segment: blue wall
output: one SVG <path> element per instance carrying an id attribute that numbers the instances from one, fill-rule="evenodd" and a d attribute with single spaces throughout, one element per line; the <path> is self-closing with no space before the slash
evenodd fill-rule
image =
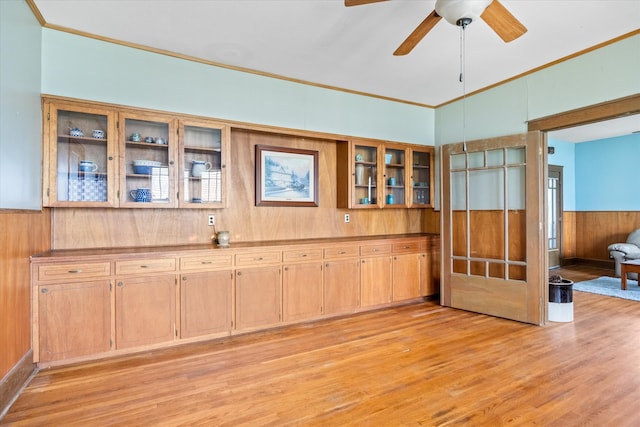
<path id="1" fill-rule="evenodd" d="M 43 29 L 42 93 L 216 118 L 282 127 L 427 145 L 434 145 L 434 131 L 435 113 L 433 109 L 287 81 L 228 69 L 151 52 L 49 29 Z"/>
<path id="2" fill-rule="evenodd" d="M 640 134 L 633 134 L 624 136 L 584 142 L 575 144 L 549 138 L 548 145 L 555 147 L 555 154 L 549 156 L 548 164 L 563 166 L 563 203 L 565 211 L 640 211 Z"/>
<path id="3" fill-rule="evenodd" d="M 548 145 L 554 147 L 556 153 L 548 156 L 548 164 L 551 165 L 563 166 L 563 209 L 566 211 L 576 211 L 576 196 L 575 191 L 576 187 L 575 174 L 575 152 L 576 144 L 570 142 L 566 142 L 549 138 Z"/>
<path id="4" fill-rule="evenodd" d="M 26 3 L 21 0 L 0 0 L 0 209 L 18 209 L 37 210 L 41 209 L 41 173 L 42 143 L 41 133 L 42 125 L 40 101 L 41 61 L 41 27 Z"/>
<path id="5" fill-rule="evenodd" d="M 625 136 L 581 143 L 576 144 L 575 153 L 576 210 L 581 211 L 640 211 L 640 133 Z"/>

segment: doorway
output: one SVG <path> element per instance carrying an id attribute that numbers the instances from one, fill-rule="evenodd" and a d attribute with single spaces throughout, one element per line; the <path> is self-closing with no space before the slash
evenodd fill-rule
<path id="1" fill-rule="evenodd" d="M 561 263 L 563 225 L 562 221 L 563 211 L 563 178 L 563 167 L 555 165 L 548 165 L 547 192 L 547 225 L 548 223 L 547 236 L 548 264 L 549 268 L 555 268 L 560 267 Z"/>

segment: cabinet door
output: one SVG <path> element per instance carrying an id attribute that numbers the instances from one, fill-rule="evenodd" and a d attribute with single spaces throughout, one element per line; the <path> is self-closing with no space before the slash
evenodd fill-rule
<path id="1" fill-rule="evenodd" d="M 379 305 L 391 302 L 392 297 L 391 280 L 391 259 L 388 255 L 384 257 L 374 257 L 361 259 L 361 306 L 363 307 Z"/>
<path id="2" fill-rule="evenodd" d="M 434 295 L 439 293 L 439 289 L 436 288 L 435 280 L 433 280 L 432 271 L 432 261 L 430 255 L 427 253 L 421 253 L 420 256 L 420 294 L 423 296 L 429 296 Z"/>
<path id="3" fill-rule="evenodd" d="M 39 286 L 38 299 L 39 347 L 39 362 L 48 362 L 104 352 L 110 350 L 111 325 L 110 282 L 105 280 L 56 285 Z"/>
<path id="4" fill-rule="evenodd" d="M 177 153 L 177 145 L 176 130 L 174 121 L 170 116 L 121 113 L 119 118 L 120 126 L 120 207 L 148 208 L 177 207 L 176 186 L 176 173 L 175 160 Z"/>
<path id="5" fill-rule="evenodd" d="M 385 146 L 384 184 L 385 192 L 384 206 L 396 208 L 401 207 L 408 207 L 406 186 L 407 182 L 407 169 L 408 149 L 404 147 L 394 146 Z"/>
<path id="6" fill-rule="evenodd" d="M 219 333 L 230 332 L 232 320 L 232 271 L 228 270 L 184 274 L 181 278 L 181 304 L 180 309 L 181 317 L 180 334 L 182 338 L 186 338 Z"/>
<path id="7" fill-rule="evenodd" d="M 338 202 L 338 208 L 377 208 L 381 206 L 381 198 L 379 169 L 381 150 L 380 143 L 359 140 L 346 143 L 340 143 L 337 147 Z"/>
<path id="8" fill-rule="evenodd" d="M 115 130 L 115 112 L 80 104 L 51 103 L 44 102 L 43 165 L 43 206 L 116 207 L 116 184 L 117 158 L 116 154 L 117 134 Z"/>
<path id="9" fill-rule="evenodd" d="M 400 301 L 420 297 L 420 259 L 419 254 L 405 254 L 403 255 L 394 255 L 393 260 L 392 273 L 393 277 L 392 281 L 393 285 L 393 301 Z"/>
<path id="10" fill-rule="evenodd" d="M 409 199 L 412 207 L 417 207 L 421 208 L 428 207 L 433 207 L 433 190 L 432 186 L 433 178 L 433 159 L 434 151 L 433 147 L 426 147 L 423 149 L 412 148 L 411 153 L 411 173 L 409 186 L 407 187 L 410 192 Z"/>
<path id="11" fill-rule="evenodd" d="M 358 308 L 359 304 L 360 286 L 360 264 L 358 259 L 348 259 L 350 260 L 332 261 L 325 262 L 324 279 L 324 290 L 325 314 L 353 312 Z"/>
<path id="12" fill-rule="evenodd" d="M 290 321 L 308 319 L 321 316 L 323 311 L 323 278 L 322 263 L 318 262 L 317 263 L 295 264 L 288 265 L 284 267 L 283 278 L 283 305 L 284 321 Z"/>
<path id="13" fill-rule="evenodd" d="M 116 346 L 119 349 L 165 342 L 173 340 L 175 335 L 175 304 L 176 292 L 175 288 L 176 276 L 172 275 L 154 276 L 122 279 L 117 281 L 116 292 Z"/>
<path id="14" fill-rule="evenodd" d="M 272 267 L 250 268 L 236 270 L 236 330 L 255 328 L 260 328 L 276 324 L 281 320 L 281 271 L 279 266 Z"/>
<path id="15" fill-rule="evenodd" d="M 229 128 L 223 125 L 205 121 L 181 120 L 179 124 L 180 147 L 179 164 L 178 172 L 180 185 L 179 194 L 179 205 L 194 208 L 225 207 L 227 194 L 226 179 L 226 169 L 229 153 Z"/>

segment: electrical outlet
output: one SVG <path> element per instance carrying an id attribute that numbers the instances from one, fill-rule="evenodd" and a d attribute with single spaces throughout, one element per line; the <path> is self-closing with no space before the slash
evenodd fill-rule
<path id="1" fill-rule="evenodd" d="M 349 223 L 350 221 L 350 213 L 349 215 L 348 213 L 344 215 L 344 221 L 345 223 Z"/>
<path id="2" fill-rule="evenodd" d="M 208 218 L 208 225 L 211 226 L 215 226 L 215 215 L 209 215 Z"/>

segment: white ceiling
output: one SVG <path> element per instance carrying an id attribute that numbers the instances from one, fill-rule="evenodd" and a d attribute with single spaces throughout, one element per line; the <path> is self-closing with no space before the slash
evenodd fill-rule
<path id="1" fill-rule="evenodd" d="M 623 117 L 606 121 L 589 124 L 561 130 L 549 132 L 548 137 L 562 141 L 576 143 L 603 139 L 626 135 L 634 133 L 640 132 L 640 115 L 634 115 Z"/>
<path id="2" fill-rule="evenodd" d="M 48 26 L 76 31 L 123 42 L 185 55 L 219 64 L 357 92 L 431 106 L 436 106 L 464 95 L 459 79 L 461 52 L 460 29 L 442 20 L 407 56 L 393 56 L 393 51 L 434 8 L 435 0 L 394 0 L 346 8 L 341 0 L 32 0 Z M 640 22 L 640 0 L 500 0 L 503 5 L 528 28 L 528 32 L 513 42 L 506 44 L 482 21 L 474 22 L 466 28 L 466 93 L 470 93 L 637 30 Z"/>

